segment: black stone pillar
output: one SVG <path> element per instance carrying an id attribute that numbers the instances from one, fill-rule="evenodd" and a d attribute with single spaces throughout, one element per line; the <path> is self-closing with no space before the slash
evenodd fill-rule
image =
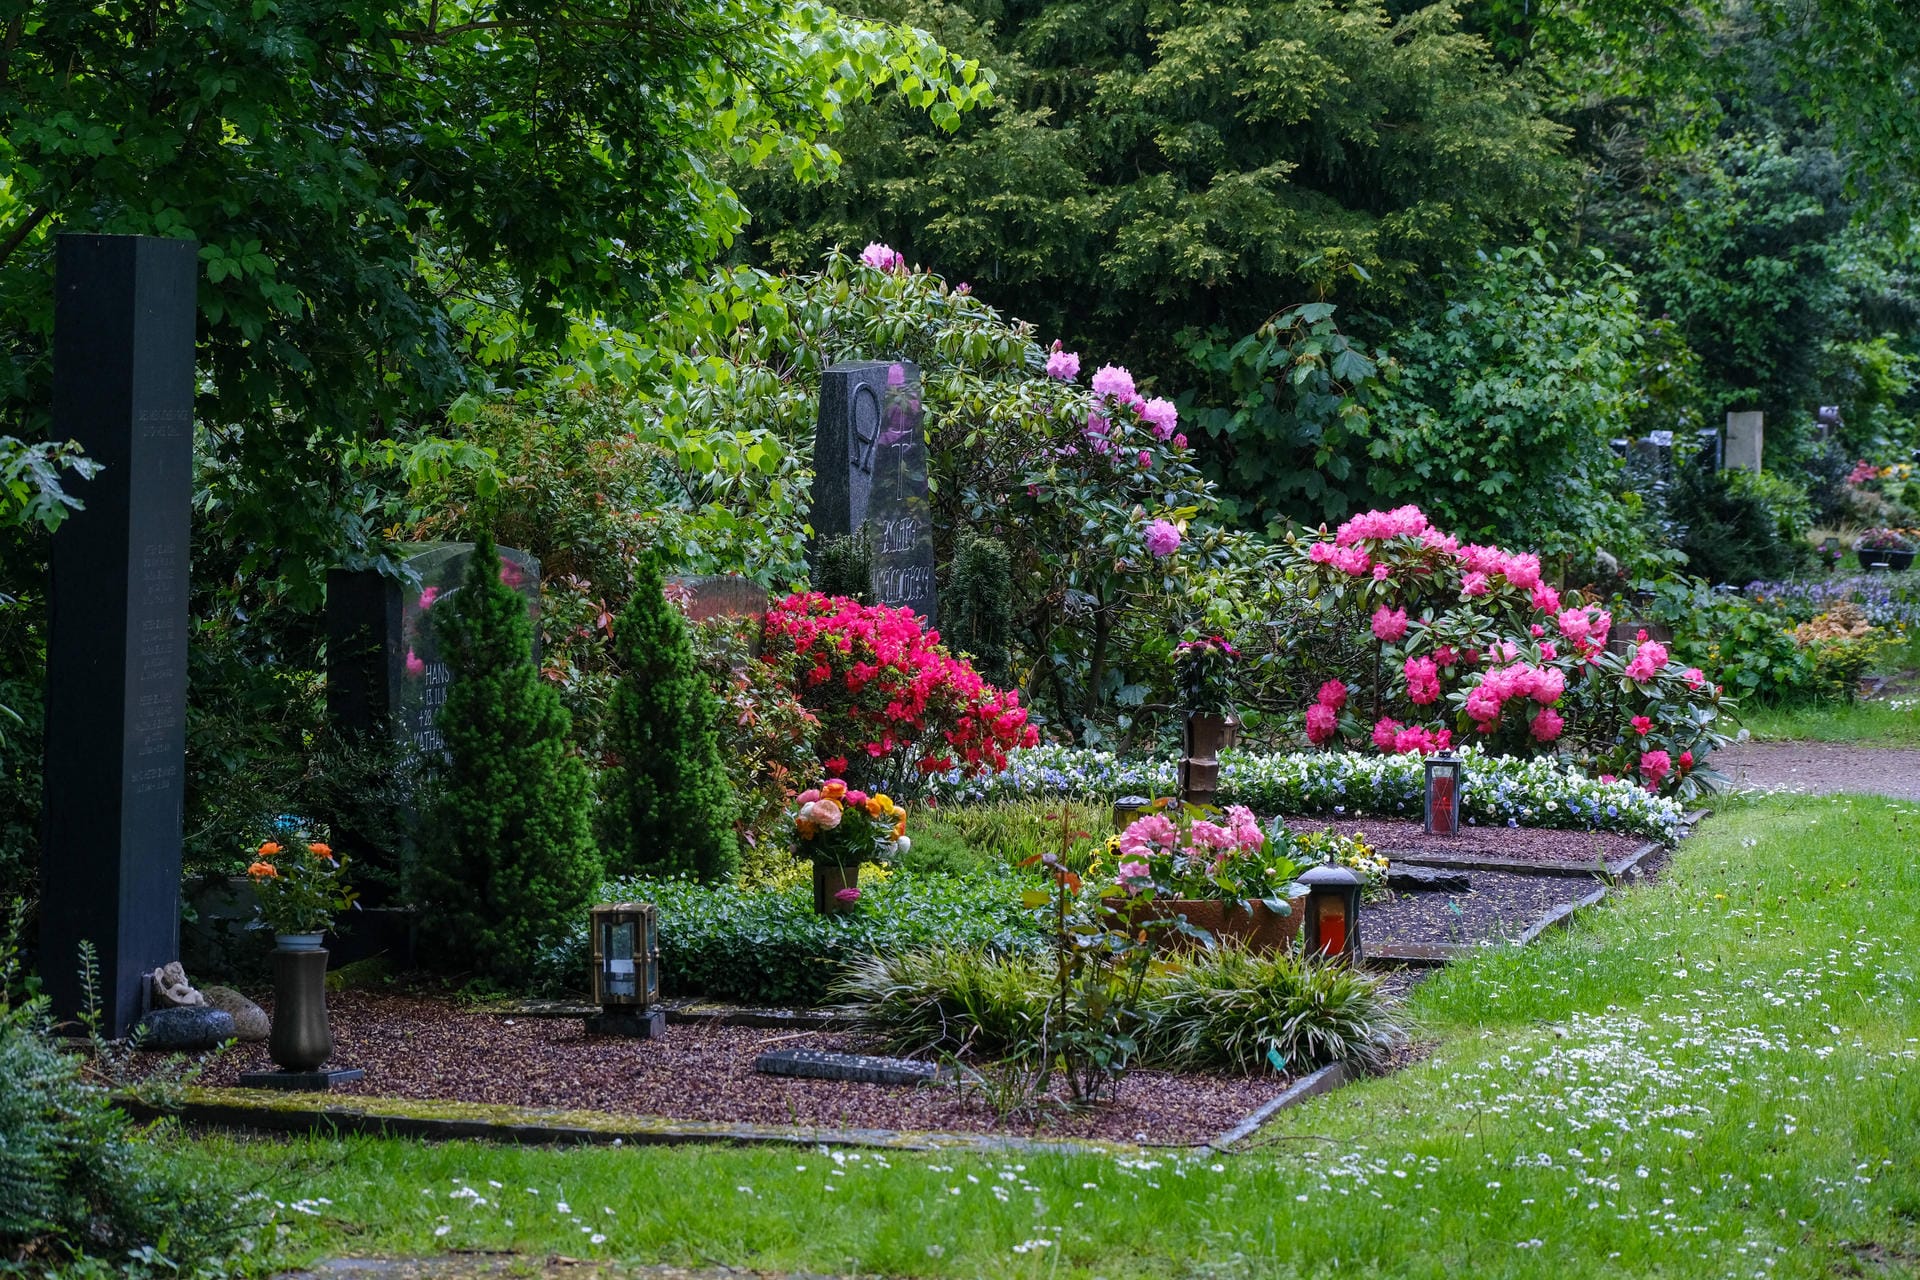
<path id="1" fill-rule="evenodd" d="M 78 492 L 86 506 L 69 517 L 52 538 L 45 739 L 41 971 L 57 1017 L 68 1020 L 84 1010 L 78 967 L 81 941 L 94 944 L 100 964 L 99 1010 L 103 1033 L 121 1037 L 141 1012 L 143 975 L 177 958 L 187 677 L 189 520 L 191 489 L 197 255 L 194 242 L 150 237 L 62 235 L 57 244 L 53 407 L 54 437 L 74 440 L 104 469 Z"/>

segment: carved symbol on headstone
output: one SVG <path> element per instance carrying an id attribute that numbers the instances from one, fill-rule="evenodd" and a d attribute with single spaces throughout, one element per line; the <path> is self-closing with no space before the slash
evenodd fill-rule
<path id="1" fill-rule="evenodd" d="M 875 449 L 879 437 L 882 417 L 880 402 L 875 388 L 870 383 L 861 383 L 855 386 L 852 398 L 850 430 L 851 437 L 849 450 L 851 467 L 867 475 L 872 473 Z"/>

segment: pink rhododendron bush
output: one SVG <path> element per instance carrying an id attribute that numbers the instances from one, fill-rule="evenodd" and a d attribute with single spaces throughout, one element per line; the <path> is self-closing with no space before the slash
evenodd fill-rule
<path id="1" fill-rule="evenodd" d="M 766 616 L 763 662 L 792 658 L 797 696 L 819 722 L 818 744 L 825 769 L 874 789 L 909 793 L 924 775 L 954 771 L 970 776 L 1006 768 L 1008 749 L 1035 745 L 1039 739 L 1016 692 L 996 689 L 939 643 L 939 632 L 926 630 L 911 609 L 863 605 L 852 599 L 810 593 L 792 595 L 776 604 Z"/>
<path id="2" fill-rule="evenodd" d="M 1597 777 L 1631 779 L 1658 793 L 1685 795 L 1721 780 L 1703 767 L 1706 753 L 1728 739 L 1720 720 L 1728 700 L 1700 671 L 1672 660 L 1665 646 L 1640 634 L 1622 654 L 1606 648 L 1614 621 L 1601 605 L 1548 584 L 1536 554 L 1458 543 L 1413 506 L 1358 514 L 1334 531 L 1294 541 L 1287 569 L 1319 607 L 1372 638 L 1372 669 L 1331 673 L 1304 714 L 1306 734 L 1315 745 L 1425 754 L 1469 743 L 1505 756 L 1560 754 Z"/>

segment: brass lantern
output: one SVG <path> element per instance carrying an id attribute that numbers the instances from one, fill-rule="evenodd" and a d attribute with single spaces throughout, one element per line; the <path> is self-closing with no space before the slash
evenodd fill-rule
<path id="1" fill-rule="evenodd" d="M 1450 754 L 1436 754 L 1425 761 L 1425 832 L 1430 835 L 1447 836 L 1457 835 L 1459 827 L 1461 790 L 1463 778 L 1463 760 Z"/>
<path id="2" fill-rule="evenodd" d="M 1131 795 L 1121 797 L 1112 803 L 1112 819 L 1115 830 L 1123 830 L 1132 822 L 1150 810 L 1153 805 L 1153 801 L 1145 797 Z"/>
<path id="3" fill-rule="evenodd" d="M 1307 958 L 1356 961 L 1361 957 L 1360 926 L 1360 904 L 1362 881 L 1357 874 L 1345 868 L 1328 864 L 1310 868 L 1298 881 L 1308 889 L 1302 928 L 1303 944 Z"/>
<path id="4" fill-rule="evenodd" d="M 597 905 L 590 910 L 591 985 L 593 1001 L 602 1011 L 587 1018 L 588 1031 L 651 1038 L 664 1033 L 664 1013 L 659 1008 L 659 965 L 655 907 L 648 903 L 629 902 Z"/>

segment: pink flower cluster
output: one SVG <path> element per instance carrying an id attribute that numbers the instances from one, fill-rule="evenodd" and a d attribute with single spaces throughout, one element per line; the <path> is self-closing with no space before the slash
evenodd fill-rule
<path id="1" fill-rule="evenodd" d="M 1306 713 L 1306 725 L 1309 741 L 1315 745 L 1323 745 L 1337 734 L 1339 712 L 1345 707 L 1348 697 L 1348 688 L 1342 681 L 1328 680 L 1319 689 L 1316 702 Z"/>
<path id="2" fill-rule="evenodd" d="M 904 256 L 887 245 L 874 242 L 868 244 L 860 255 L 860 261 L 867 266 L 884 271 L 904 271 L 906 267 Z"/>
<path id="3" fill-rule="evenodd" d="M 1316 542 L 1309 548 L 1308 555 L 1311 562 L 1328 564 L 1354 577 L 1362 576 L 1372 568 L 1372 559 L 1369 552 L 1359 547 L 1343 547 L 1327 542 Z"/>
<path id="4" fill-rule="evenodd" d="M 1654 678 L 1665 666 L 1669 657 L 1669 650 L 1659 642 L 1645 640 L 1642 632 L 1642 642 L 1637 645 L 1635 651 L 1624 672 L 1626 678 L 1638 682 L 1645 682 Z"/>
<path id="5" fill-rule="evenodd" d="M 1565 689 L 1565 673 L 1559 667 L 1542 667 L 1523 662 L 1512 662 L 1490 669 L 1466 699 L 1466 712 L 1475 723 L 1476 733 L 1490 734 L 1498 723 L 1507 703 L 1528 698 L 1546 707 L 1559 700 Z M 1551 727 L 1551 735 L 1540 739 L 1548 742 L 1559 735 L 1561 722 L 1557 715 L 1542 726 L 1535 716 L 1535 736 L 1540 737 L 1540 727 Z"/>
<path id="6" fill-rule="evenodd" d="M 1452 742 L 1452 732 L 1446 729 L 1434 731 L 1422 726 L 1404 725 L 1394 719 L 1382 717 L 1375 725 L 1372 737 L 1374 743 L 1382 751 L 1391 754 L 1418 753 L 1424 755 L 1449 749 Z"/>
<path id="7" fill-rule="evenodd" d="M 1156 519 L 1148 526 L 1145 536 L 1145 544 L 1149 552 L 1157 559 L 1162 559 L 1173 554 L 1181 544 L 1181 535 L 1177 527 L 1164 519 Z"/>
<path id="8" fill-rule="evenodd" d="M 1398 536 L 1422 537 L 1432 529 L 1428 520 L 1417 506 L 1408 505 L 1389 511 L 1371 511 L 1359 514 L 1342 523 L 1336 531 L 1335 542 L 1338 546 L 1350 546 L 1364 539 L 1378 540 Z"/>
<path id="9" fill-rule="evenodd" d="M 1062 381 L 1072 381 L 1077 378 L 1080 368 L 1080 359 L 1077 353 L 1064 351 L 1062 343 L 1056 340 L 1045 364 L 1047 377 Z"/>
<path id="10" fill-rule="evenodd" d="M 1226 809 L 1224 824 L 1204 819 L 1193 820 L 1185 834 L 1163 813 L 1155 812 L 1132 821 L 1119 837 L 1119 852 L 1125 860 L 1119 865 L 1116 882 L 1130 892 L 1137 892 L 1153 882 L 1152 859 L 1174 857 L 1195 866 L 1206 866 L 1216 873 L 1235 854 L 1257 854 L 1264 846 L 1267 838 L 1252 810 L 1237 804 Z"/>
<path id="11" fill-rule="evenodd" d="M 1396 643 L 1406 635 L 1409 624 L 1407 613 L 1404 609 L 1390 609 L 1385 605 L 1381 605 L 1374 613 L 1371 620 L 1372 631 L 1376 638 L 1385 643 Z"/>
<path id="12" fill-rule="evenodd" d="M 1870 462 L 1864 459 L 1857 462 L 1846 478 L 1846 483 L 1850 486 L 1857 487 L 1867 484 L 1878 477 L 1880 471 Z"/>
<path id="13" fill-rule="evenodd" d="M 851 753 L 879 761 L 902 751 L 914 752 L 913 764 L 924 772 L 945 772 L 959 763 L 970 773 L 1005 769 L 1007 749 L 1038 744 L 1038 735 L 1015 691 L 1002 691 L 986 683 L 964 659 L 955 658 L 939 645 L 939 632 L 926 630 L 912 610 L 862 605 L 850 599 L 809 593 L 790 596 L 769 610 L 766 619 L 764 661 L 773 662 L 790 654 L 796 662 L 799 698 L 821 723 L 821 746 L 838 760 Z"/>

